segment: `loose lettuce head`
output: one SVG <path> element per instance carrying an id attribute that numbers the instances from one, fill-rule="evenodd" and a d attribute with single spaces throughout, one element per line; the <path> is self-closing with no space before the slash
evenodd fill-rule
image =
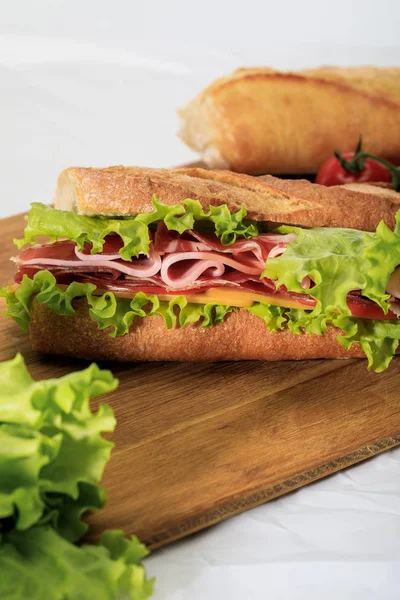
<path id="1" fill-rule="evenodd" d="M 91 398 L 115 389 L 117 382 L 108 371 L 102 371 L 94 364 L 83 371 L 70 374 L 62 378 L 35 382 L 28 373 L 21 356 L 17 355 L 12 361 L 0 363 L 0 530 L 14 528 L 18 530 L 25 530 L 38 523 L 50 522 L 69 539 L 77 539 L 87 528 L 81 521 L 81 516 L 86 510 L 101 507 L 104 503 L 104 491 L 97 486 L 110 455 L 112 444 L 102 438 L 101 433 L 114 430 L 115 421 L 111 408 L 102 404 L 94 415 L 88 403 Z"/>
<path id="2" fill-rule="evenodd" d="M 99 253 L 102 251 L 106 235 L 118 234 L 124 243 L 119 253 L 123 259 L 128 261 L 142 253 L 148 253 L 150 244 L 149 225 L 163 220 L 168 229 L 182 233 L 193 228 L 196 222 L 208 221 L 214 225 L 215 234 L 219 237 L 223 245 L 229 245 L 234 243 L 238 237 L 250 238 L 259 234 L 256 224 L 246 220 L 246 211 L 244 207 L 232 215 L 227 205 L 211 206 L 208 212 L 204 212 L 198 200 L 185 199 L 180 205 L 166 206 L 152 196 L 153 212 L 123 218 L 91 217 L 80 215 L 75 212 L 58 210 L 54 209 L 47 205 L 39 203 L 32 203 L 23 239 L 14 240 L 19 249 L 28 244 L 34 244 L 38 236 L 46 236 L 55 241 L 60 238 L 64 238 L 74 241 L 81 251 L 86 243 L 92 245 L 91 254 Z"/>
<path id="3" fill-rule="evenodd" d="M 0 599 L 5 600 L 93 600 L 145 600 L 152 594 L 154 581 L 146 579 L 145 572 L 141 559 L 149 553 L 136 537 L 125 539 L 120 531 L 107 531 L 102 537 L 98 545 L 88 545 L 76 546 L 68 542 L 49 526 L 37 526 L 25 532 L 14 532 L 4 535 L 0 541 Z"/>
<path id="4" fill-rule="evenodd" d="M 148 552 L 135 536 L 126 540 L 121 531 L 106 531 L 97 545 L 76 546 L 71 542 L 79 539 L 87 528 L 81 521 L 82 514 L 88 509 L 99 508 L 104 505 L 104 490 L 97 486 L 113 445 L 102 438 L 101 433 L 114 430 L 115 421 L 111 408 L 102 404 L 96 413 L 91 413 L 89 399 L 114 389 L 118 384 L 109 371 L 100 370 L 95 364 L 82 371 L 61 378 L 35 382 L 29 374 L 21 356 L 17 355 L 13 360 L 0 364 L 0 599 L 5 600 L 93 600 L 115 600 L 119 599 L 144 600 L 152 594 L 153 581 L 147 581 L 141 560 Z"/>

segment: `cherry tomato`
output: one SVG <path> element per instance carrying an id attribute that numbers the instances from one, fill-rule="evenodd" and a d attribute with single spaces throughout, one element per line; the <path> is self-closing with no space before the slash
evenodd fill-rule
<path id="1" fill-rule="evenodd" d="M 363 182 L 391 182 L 392 178 L 391 174 L 387 168 L 371 159 L 367 158 L 362 172 L 354 174 L 347 171 L 342 167 L 336 157 L 332 155 L 320 168 L 316 177 L 316 183 L 327 186 L 341 185 L 346 183 Z M 355 154 L 354 152 L 347 152 L 342 155 L 344 159 L 351 160 Z"/>

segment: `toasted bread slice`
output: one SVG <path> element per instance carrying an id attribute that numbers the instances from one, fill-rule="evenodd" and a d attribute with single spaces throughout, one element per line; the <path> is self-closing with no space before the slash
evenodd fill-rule
<path id="1" fill-rule="evenodd" d="M 400 164 L 400 68 L 380 68 L 370 67 L 336 68 L 324 67 L 295 72 L 279 72 L 269 68 L 239 69 L 230 76 L 218 80 L 201 93 L 179 112 L 181 119 L 180 137 L 192 148 L 200 152 L 204 161 L 212 168 L 228 168 L 235 171 L 253 174 L 273 173 L 280 174 L 315 173 L 322 163 L 333 154 L 334 150 L 346 151 L 354 149 L 361 133 L 365 149 Z"/>
<path id="2" fill-rule="evenodd" d="M 400 194 L 391 190 L 365 187 L 356 191 L 337 186 L 329 188 L 301 180 L 284 180 L 269 176 L 257 178 L 227 171 L 213 171 L 197 168 L 187 168 L 173 170 L 132 167 L 112 167 L 104 169 L 70 167 L 60 175 L 54 201 L 56 208 L 67 210 L 75 209 L 84 215 L 126 216 L 153 211 L 151 200 L 154 193 L 162 203 L 169 205 L 178 204 L 187 198 L 198 199 L 206 211 L 211 206 L 227 204 L 233 213 L 243 206 L 251 220 L 307 226 L 325 226 L 354 228 L 369 231 L 375 230 L 380 220 L 384 220 L 389 226 L 394 227 L 394 217 L 400 206 Z"/>

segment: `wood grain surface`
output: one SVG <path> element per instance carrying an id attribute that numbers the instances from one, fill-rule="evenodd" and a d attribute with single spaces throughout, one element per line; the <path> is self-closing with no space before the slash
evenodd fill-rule
<path id="1" fill-rule="evenodd" d="M 117 429 L 111 437 L 116 445 L 103 480 L 109 501 L 106 509 L 90 517 L 94 538 L 106 527 L 123 528 L 127 534 L 135 533 L 152 548 L 163 545 L 400 444 L 400 395 L 398 390 L 400 359 L 396 358 L 384 374 L 368 372 L 365 360 L 328 360 L 270 363 L 245 362 L 237 363 L 191 364 L 180 363 L 106 364 L 120 380 L 120 388 L 105 398 L 114 408 L 118 422 Z M 0 319 L 0 360 L 11 359 L 17 351 L 22 352 L 34 378 L 54 377 L 86 366 L 82 361 L 38 355 L 31 350 L 28 337 L 10 320 Z M 23 219 L 21 215 L 0 221 L 1 286 L 11 279 L 15 266 L 7 260 L 15 251 L 11 238 L 22 235 Z"/>

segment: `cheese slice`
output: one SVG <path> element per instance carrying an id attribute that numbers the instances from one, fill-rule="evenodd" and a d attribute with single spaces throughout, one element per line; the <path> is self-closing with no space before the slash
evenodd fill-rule
<path id="1" fill-rule="evenodd" d="M 295 300 L 288 298 L 283 298 L 276 294 L 260 294 L 246 290 L 244 291 L 219 288 L 210 288 L 204 292 L 197 294 L 191 294 L 187 296 L 188 302 L 198 304 L 215 303 L 225 305 L 240 307 L 249 307 L 255 302 L 263 302 L 269 304 L 283 306 L 290 308 L 297 308 L 302 305 Z M 170 300 L 172 296 L 164 295 L 159 295 L 160 300 Z"/>
<path id="2" fill-rule="evenodd" d="M 290 308 L 312 308 L 313 302 L 308 301 L 301 302 L 294 298 L 278 294 L 261 294 L 247 290 L 242 290 L 228 289 L 221 287 L 216 288 L 210 288 L 203 292 L 196 294 L 189 294 L 185 295 L 184 290 L 175 294 L 156 294 L 161 301 L 169 301 L 175 296 L 186 296 L 189 303 L 202 304 L 213 303 L 238 307 L 249 307 L 256 302 L 263 302 L 268 304 Z M 132 298 L 132 293 L 114 291 L 116 297 Z M 105 293 L 97 289 L 94 294 L 100 294 Z"/>

